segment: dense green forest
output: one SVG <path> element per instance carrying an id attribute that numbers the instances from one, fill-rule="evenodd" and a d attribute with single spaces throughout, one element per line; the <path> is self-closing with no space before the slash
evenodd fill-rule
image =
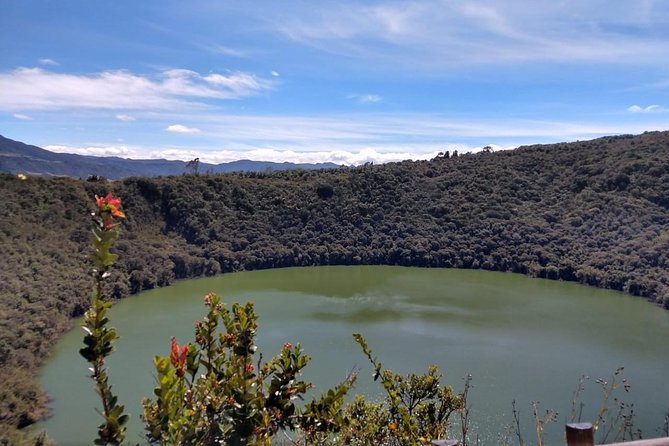
<path id="1" fill-rule="evenodd" d="M 45 396 L 32 377 L 72 318 L 81 315 L 88 305 L 91 280 L 87 274 L 88 227 L 93 195 L 111 192 L 121 197 L 127 215 L 116 249 L 121 255 L 114 274 L 112 296 L 121 298 L 145 289 L 169 285 L 174 280 L 246 269 L 339 264 L 380 264 L 489 269 L 578 282 L 640 295 L 669 309 L 669 132 L 654 132 L 636 136 L 618 136 L 582 142 L 522 147 L 512 151 L 459 155 L 446 153 L 430 161 L 408 162 L 313 171 L 299 170 L 264 173 L 241 173 L 128 179 L 114 182 L 32 177 L 22 181 L 16 175 L 0 174 L 0 248 L 3 252 L 0 270 L 0 430 L 17 444 L 20 436 L 14 428 L 28 425 L 44 414 Z"/>

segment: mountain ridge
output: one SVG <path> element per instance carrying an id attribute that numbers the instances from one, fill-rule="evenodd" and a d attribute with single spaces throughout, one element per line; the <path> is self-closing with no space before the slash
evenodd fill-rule
<path id="1" fill-rule="evenodd" d="M 198 171 L 203 173 L 258 172 L 300 169 L 328 169 L 341 167 L 333 163 L 303 163 L 256 161 L 244 159 L 225 163 L 215 164 L 199 162 L 195 169 L 190 167 L 188 162 L 177 160 L 153 159 L 131 159 L 114 156 L 102 157 L 95 156 L 54 152 L 0 135 L 0 172 L 50 176 L 65 176 L 84 179 L 94 175 L 113 180 L 117 180 L 129 177 L 140 176 L 148 177 L 178 175 Z"/>

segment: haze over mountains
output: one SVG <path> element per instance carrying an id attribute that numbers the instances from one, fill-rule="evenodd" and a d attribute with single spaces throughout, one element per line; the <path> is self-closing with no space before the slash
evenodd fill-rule
<path id="1" fill-rule="evenodd" d="M 39 147 L 10 139 L 0 135 L 0 172 L 34 174 L 49 176 L 65 176 L 83 178 L 91 176 L 99 176 L 114 180 L 134 176 L 145 176 L 149 177 L 158 176 L 179 175 L 184 173 L 193 172 L 194 167 L 183 161 L 158 159 L 149 159 L 141 160 L 116 157 L 101 157 L 52 152 Z M 211 164 L 199 162 L 196 168 L 200 173 L 219 173 L 240 171 L 259 172 L 295 169 L 312 169 L 333 168 L 340 167 L 335 163 L 301 164 L 285 162 L 281 163 L 262 161 L 241 160 L 218 164 Z"/>

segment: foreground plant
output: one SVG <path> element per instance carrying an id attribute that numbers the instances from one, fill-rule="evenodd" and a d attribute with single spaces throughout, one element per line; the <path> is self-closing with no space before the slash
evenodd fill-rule
<path id="1" fill-rule="evenodd" d="M 462 411 L 466 407 L 465 394 L 455 394 L 452 387 L 439 384 L 442 377 L 436 366 L 431 366 L 426 373 L 421 375 L 411 374 L 404 376 L 383 367 L 360 334 L 353 334 L 354 338 L 374 367 L 374 379 L 380 379 L 386 393 L 385 399 L 377 403 L 368 402 L 361 396 L 347 409 L 349 424 L 344 444 L 368 445 L 375 444 L 410 446 L 429 444 L 431 440 L 443 439 L 447 437 L 450 424 L 449 419 L 453 413 Z"/>
<path id="2" fill-rule="evenodd" d="M 124 218 L 125 214 L 120 210 L 121 200 L 109 194 L 103 198 L 96 196 L 96 210 L 92 213 L 94 229 L 92 243 L 93 251 L 91 257 L 93 265 L 92 272 L 94 286 L 89 310 L 85 313 L 82 327 L 86 333 L 84 337 L 85 348 L 80 349 L 80 353 L 90 364 L 91 378 L 96 382 L 96 390 L 102 402 L 101 414 L 105 420 L 98 428 L 98 436 L 93 443 L 97 445 L 119 445 L 124 441 L 128 415 L 124 414 L 124 406 L 117 404 L 117 397 L 113 394 L 104 361 L 114 351 L 114 343 L 118 337 L 115 329 L 108 326 L 107 310 L 111 307 L 111 303 L 105 300 L 103 294 L 103 282 L 109 275 L 109 271 L 118 256 L 110 252 L 110 248 L 119 235 L 118 224 L 114 218 Z"/>
<path id="3" fill-rule="evenodd" d="M 158 386 L 154 390 L 156 400 L 145 399 L 143 417 L 149 442 L 165 445 L 190 444 L 270 445 L 272 437 L 283 431 L 298 431 L 306 442 L 327 438 L 338 431 L 343 422 L 341 413 L 345 396 L 357 377 L 351 375 L 341 384 L 310 403 L 301 411 L 296 405 L 296 399 L 302 399 L 312 385 L 299 379 L 302 370 L 310 360 L 310 356 L 304 355 L 300 345 L 284 344 L 278 355 L 263 364 L 261 355 L 256 359 L 257 348 L 255 341 L 258 324 L 253 304 L 233 304 L 231 311 L 224 307 L 218 295 L 211 293 L 204 300 L 208 312 L 205 318 L 195 324 L 195 342 L 180 347 L 172 337 L 170 356 L 154 358 Z M 223 332 L 218 331 L 222 324 Z"/>
<path id="4" fill-rule="evenodd" d="M 546 427 L 549 423 L 553 423 L 557 422 L 559 413 L 551 409 L 546 409 L 542 415 L 540 412 L 540 404 L 538 401 L 534 401 L 530 404 L 532 405 L 534 422 L 535 426 L 535 430 L 537 437 L 537 446 L 545 446 L 545 439 L 544 432 Z"/>
<path id="5" fill-rule="evenodd" d="M 599 378 L 595 382 L 601 387 L 602 402 L 593 426 L 599 437 L 601 443 L 607 442 L 611 434 L 613 437 L 613 441 L 625 441 L 626 439 L 633 440 L 642 438 L 642 432 L 634 427 L 634 420 L 635 416 L 634 405 L 625 403 L 619 394 L 621 387 L 625 393 L 630 392 L 631 386 L 626 378 L 622 378 L 622 373 L 625 367 L 619 367 L 613 373 L 609 381 Z"/>
<path id="6" fill-rule="evenodd" d="M 636 413 L 633 404 L 629 404 L 623 401 L 621 392 L 629 392 L 631 388 L 630 383 L 622 377 L 623 367 L 619 367 L 613 373 L 609 381 L 599 378 L 594 381 L 600 386 L 601 396 L 601 403 L 592 424 L 594 432 L 598 435 L 597 444 L 608 443 L 611 439 L 616 442 L 630 440 L 637 440 L 642 438 L 642 431 L 634 426 Z M 549 424 L 558 422 L 558 413 L 550 408 L 542 413 L 539 409 L 539 402 L 533 401 L 531 405 L 537 446 L 546 444 L 544 434 L 546 428 Z M 570 416 L 567 420 L 571 423 L 581 423 L 585 406 L 581 399 L 586 388 L 585 384 L 589 377 L 585 375 L 580 375 L 572 397 Z M 511 445 L 510 437 L 516 437 L 518 446 L 525 446 L 521 431 L 520 412 L 514 399 L 512 403 L 512 411 L 513 421 L 501 438 L 500 444 Z"/>
<path id="7" fill-rule="evenodd" d="M 143 416 L 149 441 L 165 445 L 254 444 L 270 445 L 272 437 L 280 431 L 298 431 L 305 443 L 327 439 L 343 425 L 341 414 L 345 396 L 357 378 L 352 374 L 341 384 L 299 410 L 295 404 L 313 385 L 297 379 L 311 358 L 303 353 L 300 345 L 285 344 L 277 356 L 263 364 L 261 355 L 256 359 L 257 316 L 251 303 L 244 305 L 234 304 L 231 311 L 225 308 L 217 295 L 211 293 L 204 298 L 208 313 L 204 320 L 196 323 L 195 342 L 180 347 L 172 337 L 170 356 L 155 358 L 158 386 L 155 390 L 156 402 L 145 398 Z M 96 208 L 93 213 L 92 270 L 94 285 L 90 306 L 84 317 L 84 347 L 79 352 L 90 364 L 91 375 L 101 400 L 104 421 L 98 428 L 97 445 L 119 445 L 124 442 L 128 417 L 110 385 L 105 360 L 114 350 L 114 344 L 118 337 L 107 316 L 111 303 L 104 298 L 104 282 L 117 258 L 110 250 L 119 233 L 118 218 L 124 218 L 120 199 L 109 194 L 102 198 L 95 196 Z M 221 324 L 226 333 L 218 332 Z"/>

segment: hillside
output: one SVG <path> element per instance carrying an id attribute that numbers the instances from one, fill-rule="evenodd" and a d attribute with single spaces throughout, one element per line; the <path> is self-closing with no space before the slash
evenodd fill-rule
<path id="1" fill-rule="evenodd" d="M 62 153 L 55 153 L 36 146 L 29 145 L 0 136 L 0 172 L 11 173 L 19 173 L 50 176 L 68 176 L 76 178 L 87 178 L 91 176 L 101 176 L 112 180 L 135 176 L 157 176 L 180 175 L 192 171 L 187 162 L 158 159 L 137 160 L 114 157 L 101 157 Z M 262 161 L 240 160 L 227 163 L 216 164 L 198 163 L 198 172 L 219 173 L 243 171 L 252 171 L 261 172 L 275 170 L 335 168 L 339 166 L 332 163 L 311 164 L 279 163 Z"/>
<path id="2" fill-rule="evenodd" d="M 113 182 L 88 182 L 65 178 L 30 177 L 23 182 L 13 175 L 1 175 L 0 249 L 4 252 L 0 273 L 0 369 L 6 378 L 0 388 L 0 425 L 27 425 L 39 415 L 44 399 L 31 377 L 71 318 L 82 313 L 87 305 L 90 284 L 85 259 L 89 236 L 87 216 L 92 206 L 92 195 L 111 191 L 121 197 L 128 217 L 116 247 L 121 256 L 112 293 L 117 299 L 150 288 L 165 286 L 178 279 L 238 270 L 324 264 L 389 264 L 434 267 L 477 268 L 521 273 L 533 276 L 575 281 L 641 296 L 669 307 L 669 132 L 654 132 L 636 136 L 611 137 L 577 143 L 529 146 L 510 151 L 437 158 L 430 161 L 396 163 L 327 170 L 302 170 L 126 179 Z"/>

